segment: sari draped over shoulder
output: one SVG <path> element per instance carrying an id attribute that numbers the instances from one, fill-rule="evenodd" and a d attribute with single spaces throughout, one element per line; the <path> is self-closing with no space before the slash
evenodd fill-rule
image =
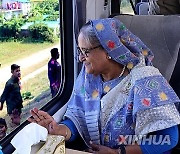
<path id="1" fill-rule="evenodd" d="M 90 141 L 110 147 L 115 148 L 122 144 L 125 140 L 125 135 L 146 135 L 149 133 L 168 128 L 180 124 L 180 118 L 179 113 L 174 104 L 180 102 L 178 97 L 170 86 L 166 80 L 156 68 L 152 66 L 153 53 L 151 51 L 139 38 L 134 35 L 117 19 L 104 19 L 100 20 L 95 20 L 91 21 L 91 25 L 100 43 L 109 56 L 115 61 L 127 67 L 131 72 L 125 77 L 110 81 L 110 85 L 105 87 L 100 75 L 94 76 L 85 72 L 85 67 L 83 66 L 74 86 L 73 92 L 68 104 L 67 110 L 63 118 L 68 118 L 73 121 L 81 136 L 88 145 Z"/>
<path id="2" fill-rule="evenodd" d="M 103 97 L 103 90 L 101 78 L 100 76 L 95 77 L 95 76 L 85 73 L 85 68 L 83 67 L 74 87 L 73 93 L 68 103 L 68 107 L 66 112 L 64 118 L 68 118 L 72 120 L 77 128 L 81 136 L 88 145 L 90 140 L 96 143 L 104 145 L 114 148 L 123 143 L 123 136 L 128 135 L 147 135 L 148 133 L 160 130 L 174 126 L 180 123 L 180 118 L 179 113 L 174 104 L 180 102 L 179 98 L 177 96 L 166 80 L 161 74 L 158 69 L 152 66 L 146 66 L 138 65 L 133 68 L 129 74 L 125 77 L 112 89 L 105 95 Z"/>

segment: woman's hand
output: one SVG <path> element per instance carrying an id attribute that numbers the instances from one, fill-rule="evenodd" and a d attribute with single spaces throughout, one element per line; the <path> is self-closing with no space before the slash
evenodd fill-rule
<path id="1" fill-rule="evenodd" d="M 95 144 L 90 141 L 90 145 L 92 149 L 89 150 L 89 152 L 97 154 L 117 154 L 118 153 L 117 150 L 109 148 L 109 147 L 104 146 Z"/>
<path id="2" fill-rule="evenodd" d="M 28 120 L 29 122 L 33 122 L 38 124 L 46 128 L 47 129 L 49 134 L 56 135 L 61 135 L 65 136 L 66 139 L 69 139 L 71 135 L 71 133 L 68 127 L 62 124 L 62 125 L 57 124 L 57 123 L 53 118 L 53 117 L 48 114 L 49 113 L 36 109 L 38 108 L 34 108 L 30 111 L 32 116 L 33 117 L 29 117 Z"/>
<path id="3" fill-rule="evenodd" d="M 38 124 L 48 129 L 49 132 L 50 124 L 51 124 L 51 129 L 52 131 L 52 127 L 53 129 L 55 124 L 53 123 L 52 125 L 51 123 L 54 121 L 53 117 L 48 114 L 49 113 L 36 109 L 38 108 L 33 108 L 30 112 L 32 116 L 33 117 L 29 117 L 28 120 L 29 122 L 33 122 Z"/>

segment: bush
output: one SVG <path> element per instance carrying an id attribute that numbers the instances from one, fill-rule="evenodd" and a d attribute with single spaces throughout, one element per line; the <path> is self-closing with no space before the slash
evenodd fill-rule
<path id="1" fill-rule="evenodd" d="M 55 36 L 53 33 L 53 29 L 49 28 L 46 24 L 42 23 L 34 23 L 36 24 L 32 25 L 28 28 L 30 32 L 30 35 L 34 40 L 43 42 L 45 41 L 54 43 L 52 42 L 54 42 L 56 37 Z"/>
<path id="2" fill-rule="evenodd" d="M 23 25 L 24 21 L 24 19 L 20 18 L 13 17 L 11 20 L 3 21 L 5 22 L 1 25 L 0 26 L 0 40 L 4 40 L 17 39 L 21 30 L 21 26 Z"/>
<path id="3" fill-rule="evenodd" d="M 59 17 L 59 15 L 51 15 L 47 17 L 43 20 L 46 21 L 57 21 L 57 20 Z"/>
<path id="4" fill-rule="evenodd" d="M 33 96 L 32 96 L 31 92 L 27 91 L 28 92 L 24 92 L 22 95 L 23 100 L 31 99 L 35 97 Z"/>

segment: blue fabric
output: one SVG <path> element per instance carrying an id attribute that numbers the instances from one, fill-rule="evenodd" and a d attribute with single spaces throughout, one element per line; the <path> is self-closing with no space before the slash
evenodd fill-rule
<path id="1" fill-rule="evenodd" d="M 3 154 L 1 145 L 0 148 L 0 154 Z"/>
<path id="2" fill-rule="evenodd" d="M 105 127 L 100 127 L 101 123 L 99 122 L 99 118 L 101 107 L 100 101 L 102 96 L 104 93 L 103 83 L 100 76 L 94 76 L 90 74 L 85 73 L 84 66 L 75 84 L 74 90 L 70 100 L 68 106 L 65 116 L 72 120 L 79 131 L 85 140 L 88 144 L 90 140 L 100 145 L 100 140 L 103 145 L 110 147 L 115 147 L 120 144 L 121 140 L 120 141 L 119 135 L 126 135 L 135 134 L 133 125 L 136 120 L 135 117 L 136 112 L 140 112 L 146 109 L 167 104 L 173 104 L 175 100 L 177 103 L 179 100 L 172 89 L 164 79 L 161 75 L 156 78 L 154 76 L 148 77 L 137 81 L 132 89 L 129 89 L 130 94 L 126 100 L 128 102 L 123 102 L 124 106 L 115 113 L 108 122 Z M 109 88 L 115 82 L 120 83 L 122 79 L 115 80 L 109 81 Z M 144 98 L 140 98 L 141 92 L 146 91 L 145 88 L 147 89 L 147 92 L 143 94 Z M 119 97 L 120 95 L 124 96 L 125 94 L 118 93 Z M 134 87 L 138 87 L 137 90 L 134 90 Z M 154 85 L 157 81 L 158 86 Z M 172 102 L 171 98 L 175 98 Z M 156 71 L 155 67 L 152 69 Z M 131 105 L 134 108 L 130 108 Z M 140 75 L 144 72 L 140 72 L 142 73 L 138 75 Z M 156 82 L 152 81 L 156 80 Z M 115 88 L 111 87 L 113 89 Z"/>
<path id="3" fill-rule="evenodd" d="M 173 105 L 174 101 L 179 102 L 178 97 L 162 76 L 158 70 L 152 66 L 149 66 L 153 57 L 152 53 L 143 43 L 140 39 L 133 35 L 125 27 L 122 23 L 114 19 L 103 19 L 99 20 L 91 21 L 91 24 L 102 46 L 112 58 L 115 61 L 121 64 L 125 64 L 131 71 L 125 78 L 118 78 L 111 80 L 105 85 L 100 75 L 95 76 L 91 74 L 86 73 L 84 64 L 75 83 L 71 98 L 68 102 L 68 106 L 64 117 L 70 119 L 75 125 L 79 133 L 87 144 L 91 141 L 97 144 L 101 144 L 113 148 L 119 146 L 121 143 L 120 135 L 135 135 L 136 116 L 135 114 L 145 110 L 151 109 L 157 106 L 161 106 L 171 104 Z M 153 129 L 153 132 L 165 128 L 156 124 Z M 179 121 L 177 119 L 171 126 L 177 125 Z M 156 121 L 152 121 L 153 117 L 150 117 L 153 125 Z M 147 130 L 144 134 L 147 134 L 152 131 Z M 105 124 L 102 124 L 105 118 L 107 120 Z M 144 97 L 141 99 L 141 91 Z M 110 101 L 109 96 L 110 95 L 112 96 Z M 169 124 L 166 128 L 171 127 Z M 119 90 L 114 92 L 114 90 L 118 89 Z M 149 128 L 145 126 L 142 128 Z M 147 88 L 144 91 L 143 88 Z M 102 101 L 104 101 L 104 107 Z M 173 119 L 175 117 L 169 117 Z"/>
<path id="4" fill-rule="evenodd" d="M 137 81 L 136 82 L 135 86 L 131 89 L 130 93 L 129 102 L 132 102 L 133 104 L 134 109 L 133 110 L 133 115 L 134 115 L 139 111 L 145 110 L 149 108 L 155 107 L 171 103 L 175 103 L 179 102 L 179 99 L 174 91 L 165 78 L 159 75 L 157 76 L 150 76 Z M 145 70 L 147 71 L 143 73 L 148 73 L 148 70 Z"/>
<path id="5" fill-rule="evenodd" d="M 177 126 L 173 126 L 173 127 L 158 131 L 153 134 L 158 135 L 156 136 L 156 140 L 158 141 L 160 137 L 160 135 L 163 135 L 164 138 L 165 135 L 169 135 L 170 137 L 170 145 L 166 144 L 161 145 L 157 144 L 159 145 L 153 145 L 155 144 L 148 145 L 148 142 L 145 143 L 145 145 L 140 145 L 141 151 L 142 149 L 143 154 L 166 154 L 164 153 L 170 150 L 177 145 L 178 141 L 178 135 L 179 137 L 178 128 Z"/>
<path id="6" fill-rule="evenodd" d="M 67 119 L 63 121 L 60 123 L 65 125 L 69 128 L 71 132 L 71 136 L 69 140 L 68 139 L 69 142 L 73 141 L 79 137 L 79 134 L 77 129 L 73 122 L 69 119 Z"/>
<path id="7" fill-rule="evenodd" d="M 146 64 L 151 66 L 151 62 L 154 56 L 151 50 L 137 37 L 128 30 L 123 23 L 121 23 L 118 19 L 112 18 L 107 18 L 109 19 L 95 20 L 91 21 L 92 26 L 96 35 L 100 42 L 103 47 L 112 58 L 114 60 L 119 63 L 123 65 L 127 65 L 127 68 L 132 69 L 138 62 L 139 64 L 140 58 L 139 60 L 140 55 L 144 55 L 145 56 Z"/>

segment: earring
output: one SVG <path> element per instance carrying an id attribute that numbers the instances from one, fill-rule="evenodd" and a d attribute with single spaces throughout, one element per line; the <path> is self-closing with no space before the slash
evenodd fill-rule
<path id="1" fill-rule="evenodd" d="M 109 60 L 113 58 L 109 56 L 107 56 L 107 60 L 108 58 Z"/>

